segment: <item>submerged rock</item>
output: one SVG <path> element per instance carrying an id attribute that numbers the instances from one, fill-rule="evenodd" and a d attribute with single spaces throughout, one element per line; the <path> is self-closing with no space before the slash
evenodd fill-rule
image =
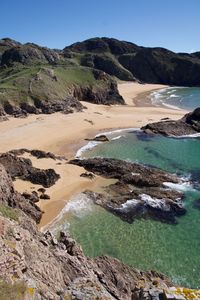
<path id="1" fill-rule="evenodd" d="M 118 179 L 117 183 L 108 186 L 103 194 L 99 194 L 88 192 L 87 193 L 96 204 L 100 205 L 109 211 L 117 215 L 124 220 L 131 223 L 137 218 L 150 218 L 161 221 L 171 223 L 176 223 L 177 221 L 176 217 L 181 216 L 187 212 L 182 203 L 183 193 L 171 189 L 164 183 L 169 182 L 176 184 L 180 182 L 180 179 L 176 176 L 155 168 L 150 167 L 115 159 L 92 158 L 83 160 L 77 159 L 69 162 L 85 168 L 86 170 L 105 177 L 108 178 Z"/>
<path id="2" fill-rule="evenodd" d="M 151 123 L 146 125 L 141 128 L 145 133 L 152 134 L 159 134 L 167 136 L 177 136 L 190 135 L 200 133 L 200 108 L 196 108 L 193 112 L 187 114 L 182 118 L 181 119 L 176 121 L 172 120 L 163 121 L 161 122 Z"/>

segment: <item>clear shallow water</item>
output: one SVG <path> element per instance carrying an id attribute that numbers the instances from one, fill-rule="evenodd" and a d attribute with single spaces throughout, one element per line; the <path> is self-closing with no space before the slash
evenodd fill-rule
<path id="1" fill-rule="evenodd" d="M 172 87 L 164 89 L 151 93 L 150 97 L 154 105 L 163 105 L 175 108 L 180 108 L 188 110 L 193 110 L 197 107 L 200 106 L 200 88 L 198 87 L 194 88 L 182 87 Z"/>
<path id="2" fill-rule="evenodd" d="M 186 187 L 185 198 L 185 205 L 188 211 L 186 215 L 178 219 L 178 225 L 170 225 L 150 220 L 137 220 L 132 224 L 125 223 L 117 217 L 88 201 L 88 200 L 82 202 L 83 198 L 80 194 L 73 202 L 73 209 L 68 208 L 67 212 L 60 221 L 58 225 L 59 229 L 69 230 L 71 234 L 82 246 L 86 255 L 93 257 L 99 255 L 107 254 L 113 256 L 130 265 L 145 270 L 154 269 L 164 273 L 171 277 L 174 281 L 181 285 L 196 288 L 200 288 L 200 211 L 193 207 L 193 201 L 200 198 L 200 192 L 197 190 L 192 190 L 191 187 Z M 155 136 L 157 137 L 151 138 L 138 132 L 118 132 L 110 136 L 113 140 L 108 143 L 103 143 L 89 151 L 85 152 L 83 156 L 97 156 L 117 158 L 146 163 L 186 177 L 193 175 L 196 178 L 198 186 L 200 170 L 200 138 L 191 138 L 177 139 Z M 81 214 L 80 207 L 85 203 L 86 209 Z"/>

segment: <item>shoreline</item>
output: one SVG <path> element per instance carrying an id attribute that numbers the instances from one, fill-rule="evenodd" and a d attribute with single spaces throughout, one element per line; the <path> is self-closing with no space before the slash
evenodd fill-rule
<path id="1" fill-rule="evenodd" d="M 164 88 L 165 86 L 161 85 L 130 83 L 122 83 L 118 85 L 120 94 L 123 96 L 127 105 L 117 105 L 113 106 L 97 105 L 86 102 L 83 104 L 88 108 L 81 112 L 65 115 L 61 113 L 55 113 L 51 115 L 33 115 L 29 116 L 25 119 L 16 119 L 12 118 L 1 123 L 0 134 L 1 152 L 6 152 L 10 150 L 23 148 L 36 149 L 53 152 L 57 155 L 65 156 L 68 159 L 73 159 L 79 149 L 89 142 L 84 139 L 94 137 L 96 134 L 108 131 L 112 131 L 117 129 L 138 128 L 150 122 L 158 121 L 165 117 L 170 117 L 174 119 L 178 119 L 184 115 L 187 111 L 170 109 L 165 107 L 147 106 L 142 102 L 140 107 L 134 103 L 137 97 L 137 102 L 152 91 Z M 52 222 L 61 211 L 72 196 L 87 189 L 95 189 L 106 184 L 105 179 L 98 176 L 93 180 L 79 176 L 86 171 L 82 168 L 64 163 L 58 164 L 58 161 L 54 161 L 50 159 L 39 159 L 28 157 L 32 160 L 33 166 L 45 169 L 52 168 L 62 176 L 53 186 L 47 189 L 47 192 L 50 196 L 50 200 L 43 200 L 38 203 L 39 206 L 44 212 L 39 228 L 43 227 Z M 37 186 L 25 181 L 17 180 L 14 183 L 16 190 L 20 192 L 37 190 L 41 186 Z"/>

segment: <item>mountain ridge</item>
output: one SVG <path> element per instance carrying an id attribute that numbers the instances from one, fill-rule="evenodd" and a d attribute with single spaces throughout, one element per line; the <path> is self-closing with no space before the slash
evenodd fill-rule
<path id="1" fill-rule="evenodd" d="M 83 110 L 83 107 L 79 101 L 85 101 L 97 104 L 104 104 L 108 105 L 117 104 L 125 104 L 117 88 L 117 80 L 130 81 L 134 81 L 142 83 L 161 84 L 175 86 L 200 86 L 200 52 L 196 52 L 191 54 L 185 53 L 175 53 L 164 48 L 156 47 L 152 48 L 140 46 L 133 43 L 110 38 L 93 38 L 67 46 L 63 50 L 51 49 L 31 43 L 22 44 L 14 40 L 8 38 L 0 39 L 0 115 L 2 120 L 6 120 L 6 114 L 18 117 L 25 116 L 28 114 L 51 113 L 59 111 L 66 113 Z"/>

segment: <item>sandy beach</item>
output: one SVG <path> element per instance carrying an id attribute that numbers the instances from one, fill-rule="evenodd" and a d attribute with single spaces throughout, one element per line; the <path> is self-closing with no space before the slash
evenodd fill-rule
<path id="1" fill-rule="evenodd" d="M 140 127 L 150 122 L 157 121 L 165 117 L 169 117 L 174 119 L 178 119 L 184 115 L 186 111 L 180 110 L 174 110 L 166 108 L 146 105 L 146 99 L 143 103 L 143 101 L 149 91 L 163 88 L 166 86 L 151 84 L 142 85 L 137 83 L 119 83 L 119 91 L 125 100 L 127 105 L 117 105 L 113 106 L 97 105 L 84 102 L 84 105 L 88 108 L 81 112 L 65 115 L 61 113 L 57 113 L 50 115 L 32 115 L 23 119 L 10 118 L 10 120 L 1 123 L 0 130 L 0 136 L 1 152 L 5 152 L 14 149 L 18 149 L 22 148 L 43 150 L 52 152 L 70 159 L 74 157 L 78 149 L 87 143 L 84 139 L 90 137 L 94 137 L 97 133 L 120 128 Z M 41 228 L 46 225 L 54 219 L 65 205 L 68 200 L 75 194 L 89 188 L 94 190 L 99 186 L 106 184 L 106 180 L 99 177 L 93 180 L 81 177 L 79 175 L 85 171 L 82 168 L 72 165 L 67 164 L 65 160 L 61 161 L 49 159 L 38 159 L 30 157 L 35 167 L 44 168 L 53 168 L 61 177 L 54 186 L 47 189 L 47 193 L 51 196 L 51 200 L 41 200 L 38 204 L 44 212 L 40 225 Z M 17 190 L 20 192 L 37 190 L 40 187 L 17 179 L 14 184 Z M 137 98 L 136 102 L 133 101 Z"/>

